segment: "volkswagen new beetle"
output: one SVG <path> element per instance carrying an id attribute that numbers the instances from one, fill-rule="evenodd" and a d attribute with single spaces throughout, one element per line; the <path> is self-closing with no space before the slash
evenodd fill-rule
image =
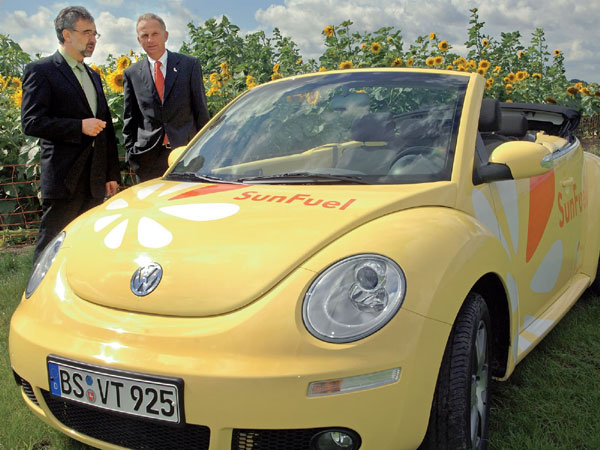
<path id="1" fill-rule="evenodd" d="M 580 116 L 574 111 L 556 106 L 499 103 L 484 97 L 485 79 L 477 74 L 436 70 L 381 69 L 324 72 L 273 81 L 245 92 L 213 118 L 185 149 L 174 151 L 165 177 L 133 186 L 72 222 L 47 248 L 37 262 L 11 323 L 9 343 L 12 367 L 24 400 L 35 415 L 73 438 L 100 448 L 187 448 L 213 450 L 376 450 L 486 448 L 490 378 L 507 379 L 521 361 L 546 335 L 588 287 L 596 287 L 600 237 L 599 158 L 583 152 L 573 133 Z"/>

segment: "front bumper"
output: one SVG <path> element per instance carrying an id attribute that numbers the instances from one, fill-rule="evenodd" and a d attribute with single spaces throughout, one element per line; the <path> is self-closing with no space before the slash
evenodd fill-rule
<path id="1" fill-rule="evenodd" d="M 12 318 L 9 345 L 12 368 L 24 382 L 23 397 L 33 412 L 49 424 L 74 438 L 99 448 L 136 447 L 131 441 L 114 440 L 119 431 L 110 423 L 123 423 L 123 417 L 57 401 L 49 393 L 46 359 L 50 354 L 109 368 L 183 379 L 186 427 L 203 435 L 196 448 L 219 450 L 265 448 L 255 443 L 265 439 L 281 450 L 305 450 L 307 441 L 319 428 L 338 427 L 354 430 L 362 440 L 361 450 L 399 450 L 416 448 L 424 437 L 441 358 L 450 329 L 449 325 L 422 317 L 404 309 L 384 328 L 368 338 L 349 344 L 331 344 L 317 340 L 305 330 L 301 316 L 301 293 L 315 274 L 309 271 L 299 270 L 262 298 L 247 307 L 225 315 L 205 318 L 162 317 L 118 311 L 83 301 L 59 286 L 67 286 L 59 268 L 54 274 L 55 280 L 46 280 L 32 298 L 23 301 Z M 362 375 L 394 368 L 401 368 L 399 381 L 388 385 L 349 393 L 313 397 L 307 396 L 310 382 Z M 188 444 L 174 444 L 182 429 L 133 420 L 133 437 L 156 431 L 164 441 L 182 449 Z M 82 409 L 89 415 L 82 419 L 93 424 L 85 429 L 69 420 Z M 93 434 L 101 424 L 109 430 L 106 434 Z M 158 448 L 168 448 L 157 439 L 152 437 Z M 295 305 L 294 315 L 290 313 L 290 305 Z M 149 423 L 148 431 L 139 423 Z"/>

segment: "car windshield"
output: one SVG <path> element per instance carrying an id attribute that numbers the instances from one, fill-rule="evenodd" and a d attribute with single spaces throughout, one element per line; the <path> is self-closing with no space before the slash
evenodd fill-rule
<path id="1" fill-rule="evenodd" d="M 196 141 L 167 177 L 173 179 L 252 183 L 285 184 L 353 183 L 380 184 L 420 183 L 450 179 L 459 120 L 468 78 L 457 75 L 388 70 L 379 72 L 367 71 L 340 72 L 287 79 L 253 88 L 221 112 Z"/>

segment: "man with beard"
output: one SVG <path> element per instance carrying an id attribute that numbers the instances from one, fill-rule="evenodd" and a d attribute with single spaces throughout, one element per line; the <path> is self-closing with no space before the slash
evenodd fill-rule
<path id="1" fill-rule="evenodd" d="M 62 9 L 55 20 L 55 28 L 60 46 L 56 53 L 27 65 L 24 72 L 21 117 L 23 132 L 28 135 L 40 138 L 41 152 L 41 176 L 42 216 L 34 256 L 34 262 L 50 241 L 73 219 L 117 192 L 120 175 L 117 144 L 111 116 L 98 74 L 83 64 L 84 58 L 92 55 L 99 37 L 93 18 L 84 7 L 72 6 Z"/>

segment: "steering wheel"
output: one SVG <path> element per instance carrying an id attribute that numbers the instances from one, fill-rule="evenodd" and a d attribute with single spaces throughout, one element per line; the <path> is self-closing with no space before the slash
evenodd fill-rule
<path id="1" fill-rule="evenodd" d="M 390 168 L 394 166 L 400 159 L 408 155 L 421 155 L 433 152 L 434 148 L 426 146 L 412 146 L 414 147 L 409 147 L 400 151 L 396 156 L 390 165 Z"/>

